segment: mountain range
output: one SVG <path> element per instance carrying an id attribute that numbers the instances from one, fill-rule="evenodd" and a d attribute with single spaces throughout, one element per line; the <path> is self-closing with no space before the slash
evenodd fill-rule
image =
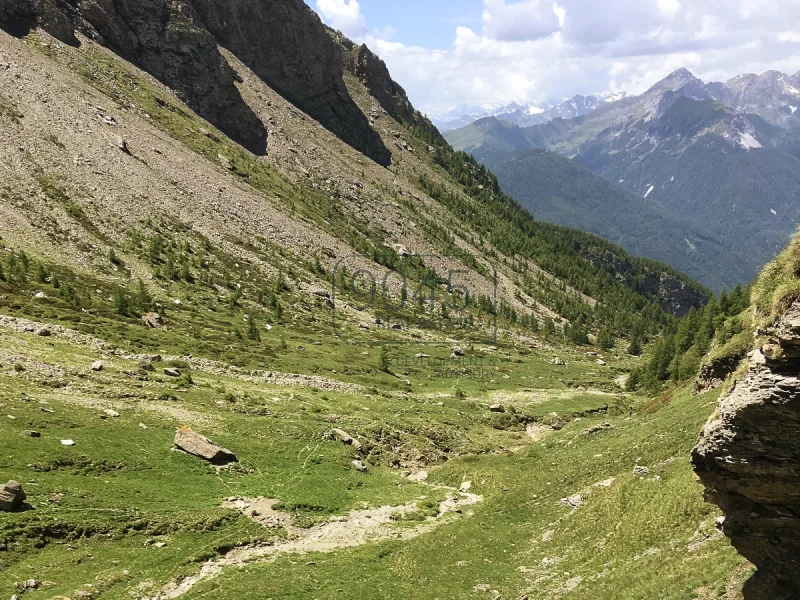
<path id="1" fill-rule="evenodd" d="M 432 116 L 432 121 L 442 133 L 466 126 L 482 118 L 493 117 L 523 127 L 545 123 L 556 118 L 571 118 L 585 115 L 605 104 L 627 97 L 626 92 L 607 92 L 609 93 L 585 96 L 579 94 L 565 100 L 551 101 L 543 103 L 527 103 L 523 104 L 514 102 L 506 105 L 497 104 L 477 105 L 462 105 L 450 110 Z"/>
<path id="2" fill-rule="evenodd" d="M 679 264 L 686 272 L 716 289 L 750 281 L 758 271 L 793 235 L 800 218 L 800 73 L 792 76 L 772 70 L 761 75 L 740 75 L 727 82 L 706 84 L 685 69 L 677 70 L 642 94 L 607 103 L 584 115 L 569 119 L 556 118 L 546 123 L 523 128 L 490 116 L 445 135 L 455 147 L 471 153 L 497 171 L 503 189 L 509 189 L 534 214 L 571 226 L 583 226 L 569 215 L 572 208 L 553 198 L 545 203 L 535 190 L 543 179 L 533 177 L 540 156 L 529 151 L 538 148 L 562 154 L 592 173 L 638 197 L 641 211 L 656 209 L 678 219 L 664 230 L 665 237 L 685 240 L 685 249 L 672 249 L 672 259 L 662 250 L 643 253 Z M 644 231 L 632 222 L 622 224 L 622 238 L 617 229 L 603 225 L 622 201 L 597 203 L 595 210 L 581 213 L 581 221 L 594 224 L 588 229 L 617 240 L 628 248 L 642 249 Z M 699 247 L 695 236 L 712 241 L 721 254 Z M 540 173 L 543 178 L 560 176 L 554 171 Z M 675 252 L 686 255 L 676 263 Z"/>

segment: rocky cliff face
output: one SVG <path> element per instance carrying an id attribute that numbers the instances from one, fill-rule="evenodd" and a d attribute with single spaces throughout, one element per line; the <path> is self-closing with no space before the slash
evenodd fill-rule
<path id="1" fill-rule="evenodd" d="M 723 530 L 740 553 L 756 565 L 759 571 L 745 585 L 744 592 L 746 600 L 776 600 L 796 598 L 800 582 L 800 301 L 796 303 L 769 333 L 769 340 L 753 353 L 747 378 L 738 384 L 720 401 L 718 413 L 707 425 L 692 457 L 695 469 L 707 490 L 707 498 L 720 506 L 725 515 Z"/>
<path id="2" fill-rule="evenodd" d="M 378 101 L 384 110 L 396 120 L 419 128 L 427 133 L 434 139 L 445 143 L 444 139 L 429 119 L 413 107 L 403 87 L 393 80 L 385 62 L 372 52 L 366 44 L 360 45 L 355 44 L 340 33 L 335 31 L 329 31 L 331 36 L 339 45 L 343 55 L 344 67 L 360 81 Z"/>
<path id="3" fill-rule="evenodd" d="M 317 16 L 300 0 L 230 0 L 223 5 L 205 0 L 0 0 L 0 26 L 17 36 L 37 25 L 65 43 L 77 44 L 76 31 L 102 42 L 170 87 L 197 113 L 255 154 L 265 154 L 267 147 L 267 129 L 241 96 L 235 82 L 237 75 L 219 51 L 218 45 L 229 49 L 267 83 L 347 143 L 382 165 L 390 164 L 391 154 L 349 95 L 344 83 L 341 55 Z"/>
<path id="4" fill-rule="evenodd" d="M 191 5 L 184 1 L 152 0 L 81 0 L 71 3 L 60 0 L 0 0 L 0 25 L 16 34 L 25 33 L 25 27 L 38 26 L 65 43 L 77 45 L 76 31 L 102 42 L 126 59 L 144 69 L 176 92 L 186 104 L 233 139 L 256 154 L 265 154 L 267 147 L 267 129 L 242 98 L 235 84 L 236 74 L 218 50 L 217 42 L 203 27 Z"/>
<path id="5" fill-rule="evenodd" d="M 232 52 L 270 86 L 322 124 L 341 139 L 380 164 L 388 167 L 392 156 L 365 116 L 350 97 L 344 83 L 341 51 L 330 37 L 317 15 L 301 0 L 226 0 L 224 10 L 220 9 L 220 3 L 214 0 L 191 0 L 205 25 L 218 42 Z"/>

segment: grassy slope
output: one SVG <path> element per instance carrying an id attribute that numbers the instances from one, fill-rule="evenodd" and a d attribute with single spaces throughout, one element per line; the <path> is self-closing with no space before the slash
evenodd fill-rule
<path id="1" fill-rule="evenodd" d="M 254 565 L 201 586 L 187 597 L 238 598 L 257 586 L 266 598 L 337 598 L 343 589 L 349 597 L 398 598 L 438 598 L 493 597 L 479 590 L 498 590 L 502 597 L 515 598 L 524 593 L 533 598 L 713 598 L 725 593 L 732 575 L 743 562 L 714 528 L 715 510 L 704 502 L 686 457 L 706 416 L 713 409 L 715 395 L 693 398 L 682 389 L 670 404 L 656 413 L 610 418 L 616 429 L 591 435 L 583 430 L 597 419 L 577 422 L 514 456 L 467 457 L 451 461 L 435 473 L 436 480 L 454 484 L 470 479 L 473 489 L 487 497 L 472 517 L 406 543 L 389 542 L 330 555 L 282 558 L 271 564 Z M 583 506 L 573 512 L 558 500 L 588 488 L 594 489 Z M 642 479 L 631 473 L 636 462 L 651 469 Z M 617 478 L 608 488 L 591 486 L 612 476 Z M 541 542 L 544 532 L 552 532 L 550 542 Z"/>
<path id="2" fill-rule="evenodd" d="M 604 380 L 593 363 L 567 352 L 567 372 L 544 366 L 546 356 L 536 355 L 506 363 L 504 369 L 529 378 L 530 392 L 505 390 L 506 403 L 531 419 L 557 411 L 567 422 L 577 414 L 584 418 L 531 444 L 520 427 L 486 411 L 498 394 L 465 384 L 466 398 L 390 393 L 363 395 L 251 383 L 234 376 L 192 372 L 195 384 L 182 393 L 174 381 L 154 373 L 136 381 L 124 374 L 137 364 L 120 358 L 107 359 L 103 373 L 87 373 L 96 352 L 57 339 L 2 331 L 2 348 L 14 348 L 36 362 L 20 373 L 5 364 L 0 392 L 4 412 L 16 418 L 0 420 L 0 435 L 14 441 L 13 452 L 3 452 L 0 479 L 21 478 L 35 510 L 3 517 L 0 541 L 7 544 L 0 588 L 11 592 L 13 582 L 33 577 L 58 584 L 45 594 L 68 594 L 88 583 L 103 589 L 102 598 L 124 598 L 141 583 L 154 589 L 182 574 L 195 573 L 201 562 L 234 545 L 277 536 L 218 506 L 229 495 L 276 497 L 305 523 L 361 506 L 399 505 L 430 494 L 430 489 L 406 482 L 386 464 L 392 453 L 381 445 L 379 432 L 395 431 L 415 453 L 432 455 L 446 447 L 452 459 L 432 471 L 431 481 L 457 486 L 466 479 L 485 499 L 472 516 L 407 542 L 386 542 L 327 555 L 284 558 L 224 574 L 220 579 L 197 586 L 186 598 L 284 598 L 337 596 L 343 588 L 353 597 L 394 598 L 463 598 L 482 583 L 510 598 L 525 591 L 532 597 L 557 597 L 582 576 L 583 580 L 567 597 L 691 598 L 697 589 L 723 590 L 741 559 L 713 529 L 714 509 L 705 503 L 688 463 L 688 452 L 716 400 L 715 394 L 692 398 L 685 389 L 632 414 L 623 395 L 592 395 L 565 387 L 558 379 Z M 238 453 L 242 465 L 219 474 L 195 459 L 170 451 L 173 431 L 189 424 Z M 368 476 L 349 469 L 352 450 L 323 436 L 332 427 L 343 427 L 367 443 L 375 466 Z M 590 488 L 586 503 L 573 513 L 558 500 Z M 588 435 L 583 430 L 607 419 L 615 428 Z M 41 364 L 61 366 L 64 376 L 46 377 Z M 651 468 L 643 480 L 632 474 L 636 463 Z M 23 429 L 42 430 L 42 439 L 24 438 Z M 107 406 L 121 412 L 121 418 L 101 418 Z M 150 539 L 168 543 L 163 549 L 144 545 Z M 59 439 L 75 439 L 74 448 L 61 447 Z M 708 542 L 692 552 L 689 546 L 708 537 Z M 540 542 L 546 530 L 553 531 L 551 542 Z M 615 476 L 609 488 L 593 485 Z M 594 417 L 588 411 L 610 407 Z M 559 561 L 548 568 L 545 558 Z"/>

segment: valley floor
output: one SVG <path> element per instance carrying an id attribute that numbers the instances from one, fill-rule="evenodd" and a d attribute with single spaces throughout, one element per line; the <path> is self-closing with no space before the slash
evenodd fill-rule
<path id="1" fill-rule="evenodd" d="M 623 371 L 623 358 L 610 356 L 602 369 L 585 351 L 560 350 L 565 366 L 551 365 L 552 352 L 502 358 L 493 386 L 454 381 L 438 382 L 423 374 L 409 374 L 414 392 L 345 382 L 336 371 L 307 380 L 228 369 L 201 359 L 163 357 L 155 373 L 138 370 L 141 356 L 60 327 L 41 337 L 43 324 L 6 317 L 0 320 L 1 479 L 19 479 L 28 495 L 29 511 L 0 515 L 0 594 L 20 594 L 25 582 L 35 578 L 39 589 L 24 590 L 24 599 L 47 598 L 260 598 L 631 598 L 736 598 L 750 570 L 715 527 L 718 511 L 706 502 L 689 464 L 689 453 L 718 396 L 714 393 L 693 397 L 685 387 L 649 402 L 619 391 L 614 381 Z M 172 448 L 176 428 L 190 427 L 237 453 L 240 463 L 218 469 Z M 348 431 L 362 446 L 341 444 L 331 429 Z M 191 373 L 180 382 L 162 374 L 169 365 Z M 368 464 L 369 473 L 358 472 L 351 464 L 354 458 Z M 98 359 L 104 363 L 101 372 L 89 368 Z M 500 402 L 507 412 L 489 411 Z M 592 381 L 588 390 L 575 383 Z"/>

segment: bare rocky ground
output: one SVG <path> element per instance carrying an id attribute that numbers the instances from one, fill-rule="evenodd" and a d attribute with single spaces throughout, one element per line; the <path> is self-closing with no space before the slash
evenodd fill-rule
<path id="1" fill-rule="evenodd" d="M 293 527 L 290 515 L 272 509 L 277 500 L 255 499 L 238 499 L 226 501 L 223 506 L 237 510 L 261 524 L 278 525 L 287 530 L 288 539 L 268 546 L 239 548 L 227 554 L 224 558 L 211 561 L 202 566 L 198 575 L 184 579 L 179 584 L 168 586 L 156 597 L 166 599 L 177 598 L 187 593 L 200 582 L 214 579 L 226 569 L 241 568 L 251 562 L 273 559 L 283 554 L 327 553 L 388 539 L 409 540 L 420 535 L 432 532 L 448 518 L 463 514 L 463 509 L 481 502 L 481 496 L 438 485 L 437 490 L 447 490 L 451 496 L 439 504 L 437 515 L 428 517 L 424 522 L 416 526 L 399 528 L 390 526 L 405 516 L 418 510 L 418 503 L 399 506 L 388 506 L 352 511 L 347 515 L 307 529 Z"/>

